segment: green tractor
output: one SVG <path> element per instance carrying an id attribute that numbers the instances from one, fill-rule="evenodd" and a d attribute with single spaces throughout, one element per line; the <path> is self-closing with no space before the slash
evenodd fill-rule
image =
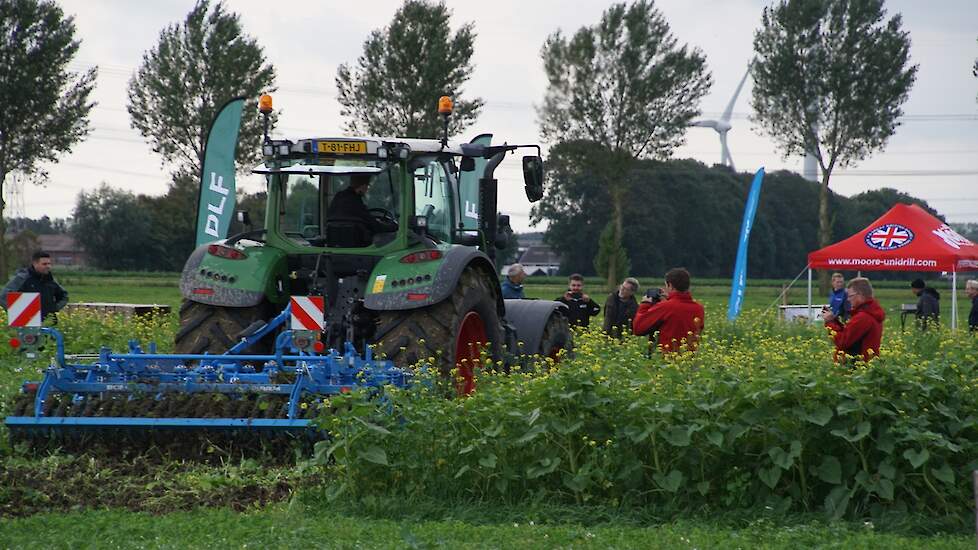
<path id="1" fill-rule="evenodd" d="M 180 328 L 175 338 L 177 353 L 222 353 L 246 336 L 257 332 L 288 303 L 290 296 L 317 295 L 325 297 L 325 328 L 321 338 L 327 347 L 342 350 L 348 341 L 362 354 L 368 345 L 402 367 L 433 357 L 446 375 L 457 367 L 459 393 L 470 393 L 474 387 L 472 365 L 483 354 L 509 365 L 535 354 L 554 357 L 572 346 L 571 334 L 559 302 L 502 299 L 495 256 L 512 232 L 507 215 L 498 215 L 496 167 L 516 149 L 535 149 L 536 154 L 521 158 L 526 196 L 532 203 L 543 195 L 543 166 L 537 145 L 490 145 L 491 136 L 483 135 L 469 143 L 452 143 L 444 139 L 361 138 L 337 137 L 264 141 L 264 163 L 253 171 L 267 177 L 267 202 L 264 226 L 198 247 L 187 261 L 181 277 Z M 367 220 L 342 207 L 354 185 L 371 217 Z M 439 106 L 447 124 L 451 103 L 444 97 Z M 273 334 L 263 342 L 271 350 Z"/>

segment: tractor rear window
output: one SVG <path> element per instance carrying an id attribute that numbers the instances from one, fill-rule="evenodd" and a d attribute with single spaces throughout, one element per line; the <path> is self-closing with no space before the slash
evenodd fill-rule
<path id="1" fill-rule="evenodd" d="M 357 177 L 348 173 L 307 176 L 294 174 L 286 176 L 283 210 L 280 215 L 280 230 L 288 236 L 302 240 L 315 240 L 324 236 L 324 228 L 328 220 L 331 205 L 335 196 L 350 186 L 352 178 Z M 368 191 L 362 196 L 362 200 L 372 215 L 395 220 L 399 218 L 401 201 L 398 183 L 399 167 L 394 166 L 383 166 L 383 171 L 366 173 L 361 172 L 361 177 L 368 177 L 370 181 Z"/>

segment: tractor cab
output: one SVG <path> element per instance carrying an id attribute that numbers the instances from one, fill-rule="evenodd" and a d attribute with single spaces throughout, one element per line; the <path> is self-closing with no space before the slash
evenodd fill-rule
<path id="1" fill-rule="evenodd" d="M 420 244 L 435 246 L 473 242 L 459 235 L 460 211 L 458 199 L 463 190 L 460 186 L 454 157 L 462 153 L 457 146 L 445 148 L 436 140 L 385 140 L 374 138 L 322 138 L 300 140 L 296 143 L 275 141 L 265 151 L 278 151 L 253 171 L 268 177 L 269 199 L 266 224 L 268 233 L 299 246 L 334 249 L 383 249 L 390 246 L 410 246 Z"/>

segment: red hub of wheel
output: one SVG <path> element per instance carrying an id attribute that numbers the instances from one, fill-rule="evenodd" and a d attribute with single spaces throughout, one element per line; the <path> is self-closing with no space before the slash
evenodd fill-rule
<path id="1" fill-rule="evenodd" d="M 477 312 L 471 311 L 464 316 L 457 334 L 455 355 L 458 374 L 456 381 L 456 387 L 459 395 L 469 395 L 475 390 L 474 370 L 480 358 L 482 347 L 487 341 L 485 325 L 481 317 Z"/>

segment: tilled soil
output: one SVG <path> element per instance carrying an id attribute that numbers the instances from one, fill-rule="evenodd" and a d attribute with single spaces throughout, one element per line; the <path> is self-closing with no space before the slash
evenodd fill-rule
<path id="1" fill-rule="evenodd" d="M 239 511 L 289 499 L 299 486 L 308 487 L 323 483 L 324 475 L 319 471 L 300 473 L 294 468 L 270 467 L 253 462 L 234 467 L 215 467 L 198 464 L 175 462 L 161 462 L 151 457 L 138 457 L 129 462 L 90 456 L 53 455 L 39 460 L 9 459 L 0 468 L 0 517 L 20 517 L 40 513 L 87 509 L 113 508 L 158 514 L 204 507 L 227 507 Z"/>

